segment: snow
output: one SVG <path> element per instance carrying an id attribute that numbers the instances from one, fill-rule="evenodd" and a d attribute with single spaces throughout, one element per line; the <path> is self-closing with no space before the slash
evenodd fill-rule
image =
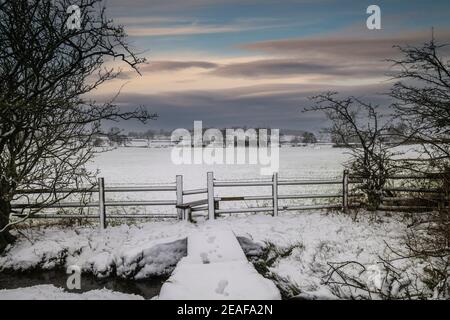
<path id="1" fill-rule="evenodd" d="M 365 265 L 372 265 L 378 263 L 380 255 L 386 257 L 388 253 L 386 243 L 395 248 L 401 246 L 406 225 L 394 218 L 384 217 L 383 222 L 376 222 L 370 221 L 370 217 L 361 217 L 359 222 L 353 222 L 350 216 L 341 214 L 329 214 L 317 213 L 303 213 L 287 215 L 275 218 L 261 215 L 237 218 L 231 217 L 219 223 L 229 225 L 237 235 L 246 236 L 261 244 L 269 241 L 281 249 L 293 245 L 297 246 L 290 255 L 279 260 L 274 266 L 270 267 L 270 271 L 296 285 L 303 292 L 328 298 L 336 298 L 323 283 L 324 277 L 329 269 L 328 262 L 357 261 Z"/>
<path id="2" fill-rule="evenodd" d="M 126 294 L 112 291 L 107 289 L 93 290 L 82 293 L 77 293 L 65 292 L 64 289 L 56 287 L 52 285 L 40 285 L 31 287 L 14 289 L 4 290 L 0 290 L 0 300 L 143 300 L 143 297 L 132 294 Z"/>
<path id="3" fill-rule="evenodd" d="M 189 164 L 175 165 L 171 159 L 171 149 L 131 148 L 119 148 L 112 151 L 99 154 L 95 160 L 88 167 L 93 170 L 100 170 L 100 176 L 105 177 L 105 184 L 149 184 L 175 182 L 175 175 L 183 175 L 185 189 L 204 188 L 206 181 L 206 173 L 212 170 L 218 179 L 245 179 L 264 178 L 260 173 L 260 166 L 251 164 L 232 165 L 226 164 L 207 165 L 203 164 Z M 316 149 L 308 147 L 304 148 L 280 148 L 280 177 L 296 177 L 313 178 L 337 176 L 342 175 L 343 163 L 349 158 L 344 149 L 324 147 Z"/>
<path id="4" fill-rule="evenodd" d="M 211 221 L 192 223 L 176 221 L 157 221 L 128 226 L 124 225 L 110 227 L 101 233 L 95 227 L 76 227 L 69 230 L 53 227 L 36 230 L 28 229 L 20 231 L 25 235 L 0 258 L 0 270 L 30 270 L 34 268 L 51 268 L 76 264 L 82 267 L 83 272 L 91 272 L 100 277 L 115 275 L 126 278 L 145 278 L 153 275 L 170 274 L 177 264 L 187 253 L 186 238 L 199 232 L 206 231 L 216 228 L 232 230 L 237 236 L 251 239 L 256 245 L 241 241 L 247 251 L 259 252 L 258 246 L 265 247 L 269 241 L 279 248 L 295 246 L 290 255 L 280 259 L 269 268 L 271 272 L 296 284 L 305 295 L 334 298 L 330 288 L 322 283 L 329 268 L 328 262 L 357 261 L 367 266 L 376 264 L 381 258 L 390 255 L 386 244 L 396 249 L 403 247 L 403 238 L 407 225 L 395 216 L 389 216 L 361 213 L 357 221 L 353 221 L 350 215 L 319 212 L 302 212 L 300 213 L 288 213 L 275 217 L 261 214 L 224 217 Z M 422 268 L 414 261 L 405 261 L 405 269 Z M 215 259 L 214 255 L 208 255 L 208 259 Z"/>
<path id="5" fill-rule="evenodd" d="M 98 154 L 94 160 L 88 165 L 88 169 L 94 171 L 99 170 L 99 176 L 104 178 L 106 187 L 122 186 L 157 185 L 175 185 L 176 175 L 182 175 L 184 190 L 205 188 L 207 172 L 212 171 L 216 179 L 222 180 L 245 179 L 266 179 L 271 177 L 260 175 L 260 166 L 251 164 L 233 165 L 225 165 L 188 164 L 176 165 L 171 161 L 171 148 L 132 148 L 120 147 L 112 151 Z M 302 148 L 280 148 L 280 168 L 279 179 L 292 178 L 315 179 L 323 178 L 328 179 L 341 178 L 343 170 L 343 163 L 349 158 L 345 150 L 340 148 L 320 147 L 316 149 L 309 147 Z M 172 200 L 176 200 L 175 191 L 168 192 L 145 192 L 107 193 L 107 199 L 113 201 Z M 177 213 L 174 206 L 152 206 L 150 207 L 109 207 L 107 212 L 111 214 L 140 214 L 153 213 L 173 215 Z M 258 194 L 263 195 L 271 194 L 271 187 L 237 187 L 233 188 L 215 188 L 215 196 L 237 196 Z M 280 186 L 280 193 L 286 194 L 323 193 L 338 193 L 340 186 L 336 185 L 323 186 Z M 223 209 L 240 207 L 243 203 L 235 202 L 220 203 Z M 292 205 L 313 204 L 315 200 L 289 200 Z M 205 198 L 204 194 L 184 196 L 185 201 L 192 201 Z M 84 208 L 83 213 L 97 215 L 97 208 Z M 270 203 L 267 201 L 258 201 L 257 206 L 263 206 Z M 79 201 L 78 196 L 73 196 L 66 202 Z M 97 201 L 97 194 L 93 193 L 92 198 L 93 202 Z M 67 209 L 68 213 L 72 212 L 79 213 L 77 209 Z M 54 213 L 58 209 L 47 209 L 47 213 Z M 250 206 L 256 205 L 255 201 L 251 201 L 246 204 Z M 286 204 L 287 200 L 280 200 L 280 205 Z"/>
<path id="6" fill-rule="evenodd" d="M 201 300 L 226 299 L 237 300 L 280 300 L 281 296 L 274 283 L 260 275 L 248 261 L 233 232 L 227 228 L 212 228 L 207 226 L 204 231 L 194 233 L 188 237 L 188 256 L 182 259 L 178 264 L 172 275 L 161 289 L 159 299 L 178 299 Z"/>
<path id="7" fill-rule="evenodd" d="M 108 228 L 102 232 L 93 227 L 82 227 L 69 230 L 54 227 L 36 230 L 32 229 L 24 230 L 26 237 L 22 237 L 7 253 L 0 258 L 0 270 L 23 271 L 37 268 L 46 269 L 76 265 L 80 266 L 83 272 L 92 273 L 99 277 L 103 277 L 116 275 L 120 277 L 139 279 L 169 273 L 175 266 L 179 259 L 186 254 L 186 248 L 185 239 L 190 230 L 194 230 L 195 226 L 185 222 L 157 222 L 138 225 L 122 225 Z M 33 239 L 31 244 L 28 239 Z"/>
<path id="8" fill-rule="evenodd" d="M 159 298 L 163 300 L 169 299 L 174 300 L 180 299 L 193 300 L 276 300 L 281 299 L 279 291 L 271 281 L 262 277 L 254 268 L 251 263 L 244 261 L 218 262 L 209 264 L 193 264 L 188 261 L 183 259 L 174 271 L 168 282 L 164 284 L 161 290 Z"/>
<path id="9" fill-rule="evenodd" d="M 230 228 L 212 228 L 208 226 L 201 232 L 197 232 L 189 236 L 188 241 L 188 258 L 191 263 L 214 263 L 232 261 L 247 261 L 247 259 L 235 236 Z"/>
<path id="10" fill-rule="evenodd" d="M 286 280 L 301 290 L 300 298 L 336 298 L 329 286 L 323 284 L 332 263 L 354 261 L 362 264 L 369 270 L 383 259 L 392 258 L 392 252 L 388 247 L 401 252 L 405 247 L 403 243 L 408 221 L 403 221 L 401 216 L 360 212 L 355 222 L 350 215 L 311 211 L 282 213 L 277 217 L 260 214 L 223 217 L 213 221 L 199 221 L 195 224 L 177 221 L 150 221 L 136 225 L 111 226 L 100 233 L 96 225 L 43 227 L 38 225 L 20 230 L 19 239 L 0 259 L 0 271 L 29 271 L 35 269 L 51 269 L 77 265 L 86 273 L 91 273 L 99 277 L 115 276 L 132 279 L 141 279 L 159 275 L 170 275 L 177 265 L 184 265 L 188 259 L 184 258 L 191 249 L 186 239 L 190 237 L 192 243 L 203 241 L 194 235 L 213 229 L 234 231 L 246 256 L 258 256 L 271 246 L 279 250 L 292 249 L 287 255 L 277 258 L 268 267 L 269 272 L 277 278 Z M 215 178 L 223 180 L 268 178 L 259 176 L 259 165 L 174 165 L 170 158 L 171 149 L 119 148 L 111 152 L 100 154 L 90 166 L 94 170 L 99 168 L 107 186 L 145 184 L 173 184 L 176 175 L 183 174 L 185 190 L 206 187 L 206 172 L 213 171 Z M 343 163 L 349 158 L 344 149 L 319 146 L 315 148 L 280 148 L 280 168 L 279 179 L 288 178 L 313 179 L 342 177 Z M 175 199 L 174 192 L 138 192 L 134 193 L 107 193 L 108 200 L 152 200 Z M 280 186 L 279 194 L 336 193 L 341 186 Z M 267 195 L 271 192 L 270 187 L 240 187 L 231 189 L 227 188 L 215 188 L 215 196 Z M 214 298 L 232 296 L 235 287 L 231 275 L 218 278 L 207 290 Z M 220 256 L 213 254 L 201 255 L 214 249 L 212 243 L 220 245 L 222 253 L 228 248 L 222 246 L 221 235 L 217 234 L 212 242 L 204 241 L 203 246 L 195 255 L 198 261 L 208 260 L 220 264 Z M 413 273 L 424 274 L 425 265 L 416 259 L 403 259 L 393 262 L 405 276 Z M 127 208 L 126 213 L 146 213 L 153 212 L 176 214 L 175 207 L 147 207 Z M 222 209 L 236 206 L 262 206 L 271 204 L 263 201 L 249 202 L 220 203 Z M 347 271 L 365 283 L 371 276 L 349 264 Z M 220 270 L 225 276 L 230 271 L 247 268 L 237 262 L 233 267 Z M 315 204 L 314 200 L 299 200 L 290 205 Z M 194 283 L 202 282 L 200 277 L 194 277 L 196 266 L 190 266 Z M 125 213 L 125 208 L 110 208 L 107 213 L 116 213 Z M 203 195 L 186 196 L 185 200 L 204 199 Z M 280 200 L 281 207 L 288 200 Z M 216 272 L 208 270 L 200 275 Z"/>
<path id="11" fill-rule="evenodd" d="M 221 180 L 246 179 L 270 179 L 270 177 L 260 175 L 260 166 L 248 164 L 238 165 L 208 165 L 204 164 L 182 165 L 175 165 L 171 159 L 171 148 L 164 149 L 148 148 L 134 148 L 120 147 L 112 151 L 98 154 L 94 160 L 88 165 L 88 169 L 94 171 L 99 170 L 99 177 L 104 177 L 106 187 L 154 185 L 175 185 L 176 175 L 182 175 L 184 190 L 206 188 L 206 176 L 208 171 L 214 172 L 214 178 Z M 307 147 L 303 148 L 280 148 L 280 168 L 279 179 L 291 178 L 314 179 L 324 178 L 328 179 L 341 178 L 343 170 L 343 163 L 348 157 L 345 150 L 338 148 L 322 147 L 318 149 Z M 166 192 L 115 192 L 106 194 L 107 201 L 176 200 L 175 190 Z M 107 214 L 144 214 L 153 213 L 173 215 L 178 214 L 174 206 L 149 206 L 145 207 L 107 207 Z M 279 186 L 280 194 L 331 193 L 339 192 L 340 185 L 319 186 Z M 271 187 L 253 187 L 215 188 L 215 196 L 265 195 L 271 194 Z M 238 202 L 229 202 L 221 203 L 221 209 L 240 207 L 244 204 L 250 207 L 256 205 L 261 206 L 270 205 L 270 201 L 247 201 L 246 203 Z M 292 205 L 315 204 L 317 200 L 289 200 Z M 184 196 L 185 201 L 192 201 L 206 198 L 205 194 Z M 98 208 L 84 208 L 82 213 L 98 215 Z M 79 195 L 72 195 L 65 202 L 79 202 Z M 80 213 L 78 209 L 67 208 L 63 213 Z M 59 209 L 47 209 L 42 213 L 61 213 Z M 89 200 L 95 203 L 98 199 L 98 195 L 94 192 Z M 280 200 L 280 205 L 286 205 L 287 200 Z M 42 223 L 42 220 L 34 219 L 32 223 Z"/>
<path id="12" fill-rule="evenodd" d="M 331 262 L 356 261 L 368 267 L 375 265 L 380 261 L 380 257 L 389 258 L 390 254 L 387 245 L 395 249 L 404 249 L 403 239 L 407 223 L 398 218 L 361 212 L 355 222 L 350 215 L 312 211 L 283 213 L 278 218 L 261 214 L 224 217 L 213 221 L 200 221 L 196 224 L 176 221 L 151 221 L 135 225 L 112 226 L 101 232 L 94 226 L 49 227 L 43 228 L 38 225 L 21 231 L 18 242 L 0 257 L 0 270 L 21 271 L 40 269 L 64 268 L 71 265 L 79 265 L 84 273 L 92 273 L 100 278 L 110 276 L 134 279 L 141 279 L 159 275 L 169 275 L 189 250 L 186 239 L 190 237 L 194 242 L 196 233 L 216 228 L 234 231 L 246 255 L 260 255 L 270 243 L 278 249 L 293 248 L 289 255 L 278 258 L 268 268 L 273 275 L 286 279 L 301 290 L 301 297 L 316 298 L 335 298 L 330 288 L 323 283 Z M 93 170 L 100 169 L 100 176 L 105 177 L 106 186 L 174 183 L 176 175 L 182 174 L 184 179 L 184 189 L 204 188 L 206 184 L 206 173 L 213 170 L 215 178 L 224 180 L 266 178 L 259 175 L 259 165 L 174 165 L 170 158 L 171 149 L 119 148 L 111 152 L 100 154 L 90 166 Z M 342 176 L 343 164 L 348 158 L 345 149 L 324 147 L 310 148 L 280 148 L 280 168 L 279 179 L 288 178 L 316 179 L 321 178 L 331 179 Z M 152 200 L 175 199 L 174 192 L 138 192 L 134 193 L 107 193 L 108 200 Z M 336 193 L 340 186 L 280 186 L 279 194 Z M 215 188 L 215 196 L 267 195 L 271 192 L 270 187 L 241 187 L 231 189 L 225 188 Z M 176 213 L 175 207 L 108 208 L 108 213 L 115 209 L 120 213 Z M 421 273 L 424 266 L 413 259 L 402 260 L 400 267 L 403 271 L 415 270 Z M 220 203 L 222 209 L 236 206 L 263 206 L 270 203 L 258 200 L 256 204 L 250 202 Z M 231 288 L 230 279 L 219 279 L 214 290 L 224 293 Z M 204 195 L 185 196 L 185 200 L 204 199 Z M 210 250 L 207 240 L 198 255 Z M 315 203 L 302 200 L 293 201 L 290 205 Z M 219 257 L 209 253 L 207 259 L 219 262 Z M 281 207 L 288 200 L 280 200 Z"/>

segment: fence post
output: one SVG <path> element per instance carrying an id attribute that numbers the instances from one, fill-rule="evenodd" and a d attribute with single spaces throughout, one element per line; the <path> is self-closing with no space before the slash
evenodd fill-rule
<path id="1" fill-rule="evenodd" d="M 219 210 L 220 208 L 219 204 L 219 200 L 215 200 L 214 202 L 214 206 L 215 210 Z"/>
<path id="2" fill-rule="evenodd" d="M 207 186 L 208 206 L 208 216 L 210 220 L 211 220 L 215 219 L 215 215 L 214 196 L 214 177 L 213 172 L 208 172 L 207 175 Z"/>
<path id="3" fill-rule="evenodd" d="M 273 175 L 272 193 L 273 203 L 273 216 L 278 216 L 278 173 L 274 172 Z"/>
<path id="4" fill-rule="evenodd" d="M 183 211 L 183 215 L 184 215 L 183 219 L 186 221 L 192 222 L 192 209 L 193 208 L 189 207 L 184 210 Z"/>
<path id="5" fill-rule="evenodd" d="M 181 175 L 177 175 L 176 178 L 176 201 L 177 205 L 179 205 L 183 204 L 183 176 Z M 183 219 L 183 210 L 178 208 L 177 211 L 179 219 Z"/>
<path id="6" fill-rule="evenodd" d="M 342 209 L 345 214 L 348 210 L 348 180 L 349 172 L 348 170 L 344 170 L 343 175 L 343 188 L 342 205 Z"/>
<path id="7" fill-rule="evenodd" d="M 104 178 L 98 178 L 99 198 L 99 213 L 100 229 L 104 229 L 107 227 L 106 218 L 105 198 Z"/>

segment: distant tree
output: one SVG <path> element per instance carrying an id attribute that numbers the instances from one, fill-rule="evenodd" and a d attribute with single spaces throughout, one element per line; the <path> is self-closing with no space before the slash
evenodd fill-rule
<path id="1" fill-rule="evenodd" d="M 116 127 L 112 127 L 106 134 L 106 135 L 110 141 L 111 142 L 116 145 L 121 145 L 125 142 L 125 138 L 124 135 L 120 134 L 122 133 L 122 130 L 120 128 Z"/>
<path id="2" fill-rule="evenodd" d="M 94 139 L 93 144 L 94 147 L 102 147 L 103 145 L 103 140 L 97 137 L 97 138 Z"/>
<path id="3" fill-rule="evenodd" d="M 305 143 L 317 143 L 317 139 L 314 133 L 308 132 L 304 132 L 302 136 L 302 142 Z"/>
<path id="4" fill-rule="evenodd" d="M 140 133 L 134 131 L 130 131 L 127 135 L 128 137 L 133 138 L 138 138 L 140 135 Z"/>
<path id="5" fill-rule="evenodd" d="M 84 165 L 93 157 L 95 137 L 102 133 L 101 124 L 104 120 L 111 121 L 134 119 L 144 122 L 154 116 L 142 108 L 124 111 L 112 101 L 103 103 L 87 100 L 86 95 L 105 82 L 116 77 L 119 71 L 106 67 L 105 62 L 112 60 L 120 61 L 135 69 L 144 61 L 132 52 L 126 42 L 126 35 L 122 27 L 114 25 L 105 15 L 105 9 L 99 0 L 77 0 L 81 15 L 81 24 L 79 29 L 68 28 L 67 21 L 70 15 L 66 11 L 74 2 L 70 0 L 2 0 L 0 4 L 0 252 L 15 239 L 9 231 L 16 222 L 11 222 L 12 202 L 18 200 L 34 207 L 13 211 L 24 219 L 34 215 L 47 205 L 55 203 L 71 194 L 41 193 L 31 196 L 22 194 L 20 190 L 35 188 L 53 191 L 62 188 L 71 188 L 84 183 L 94 184 L 95 173 L 87 170 Z"/>
<path id="6" fill-rule="evenodd" d="M 298 136 L 295 136 L 291 141 L 292 144 L 296 145 L 302 142 L 299 138 Z"/>
<path id="7" fill-rule="evenodd" d="M 386 130 L 389 125 L 389 120 L 382 124 L 381 117 L 376 110 L 376 106 L 365 102 L 355 97 L 340 99 L 335 92 L 328 92 L 311 98 L 316 103 L 313 107 L 304 109 L 307 111 L 319 111 L 324 113 L 331 122 L 331 126 L 325 130 L 327 132 L 349 150 L 351 157 L 350 161 L 346 164 L 347 168 L 351 170 L 352 174 L 363 178 L 363 182 L 360 187 L 367 197 L 367 206 L 369 210 L 376 210 L 381 202 L 382 190 L 386 183 L 388 177 L 394 169 L 391 161 L 392 153 L 384 142 L 385 134 Z"/>
<path id="8" fill-rule="evenodd" d="M 149 139 L 153 139 L 155 135 L 154 131 L 150 129 L 146 131 L 145 131 L 142 136 L 144 138 Z"/>
<path id="9" fill-rule="evenodd" d="M 405 141 L 405 137 L 409 136 L 409 131 L 408 127 L 405 123 L 401 122 L 398 122 L 398 123 L 390 125 L 387 129 L 386 138 L 386 142 L 392 143 L 395 144 L 403 144 L 407 141 Z M 408 141 L 411 143 L 414 141 Z"/>
<path id="10" fill-rule="evenodd" d="M 137 138 L 141 138 L 150 139 L 154 138 L 155 134 L 155 133 L 153 130 L 149 129 L 148 130 L 141 132 L 130 131 L 128 134 L 128 137 Z"/>

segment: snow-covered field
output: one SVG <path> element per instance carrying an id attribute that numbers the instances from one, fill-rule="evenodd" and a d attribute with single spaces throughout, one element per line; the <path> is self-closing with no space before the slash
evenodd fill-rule
<path id="1" fill-rule="evenodd" d="M 100 176 L 105 177 L 105 182 L 115 184 L 135 184 L 169 183 L 175 181 L 175 175 L 184 175 L 184 185 L 186 189 L 205 187 L 206 181 L 206 175 L 207 171 L 213 171 L 217 179 L 265 178 L 260 173 L 260 166 L 247 164 L 243 165 L 207 165 L 203 164 L 181 165 L 173 164 L 171 160 L 171 149 L 133 148 L 119 148 L 110 152 L 99 154 L 95 161 L 90 165 L 90 169 L 100 169 Z M 308 177 L 306 178 L 337 176 L 341 175 L 343 169 L 342 164 L 348 158 L 344 149 L 327 146 L 310 147 L 280 148 L 280 177 Z"/>
<path id="2" fill-rule="evenodd" d="M 99 170 L 99 176 L 105 178 L 105 183 L 107 187 L 175 184 L 176 175 L 183 175 L 183 190 L 206 188 L 206 180 L 207 172 L 212 171 L 216 179 L 220 180 L 257 179 L 271 179 L 271 176 L 264 176 L 260 174 L 260 166 L 247 164 L 242 165 L 176 165 L 171 160 L 171 148 L 118 148 L 111 151 L 98 154 L 94 161 L 89 164 L 88 168 L 93 171 Z M 280 162 L 279 179 L 287 178 L 314 179 L 341 179 L 343 170 L 343 163 L 349 158 L 344 149 L 327 146 L 310 146 L 295 148 L 280 148 Z M 176 196 L 174 190 L 165 192 L 137 192 L 107 193 L 105 199 L 114 201 L 175 200 Z M 172 206 L 154 206 L 150 207 L 108 207 L 108 212 L 115 214 L 140 214 L 153 213 L 175 215 L 177 210 Z M 339 192 L 340 185 L 320 185 L 316 186 L 279 186 L 280 194 L 331 193 Z M 271 195 L 271 187 L 249 187 L 215 188 L 215 196 Z M 260 206 L 269 205 L 269 201 L 260 200 L 254 201 L 220 203 L 223 209 L 230 208 Z M 291 205 L 314 204 L 323 200 L 318 199 L 312 200 L 304 199 L 302 200 L 280 200 L 280 205 L 291 204 Z M 192 201 L 205 198 L 205 194 L 185 196 L 185 200 Z M 97 208 L 83 208 L 84 214 L 96 214 Z M 79 195 L 74 195 L 65 201 L 80 202 Z M 79 209 L 66 209 L 65 213 L 78 213 Z M 97 201 L 97 193 L 92 193 L 91 198 L 93 202 Z M 57 209 L 47 209 L 46 213 L 54 213 Z"/>
<path id="3" fill-rule="evenodd" d="M 208 171 L 213 171 L 216 179 L 221 180 L 254 179 L 271 179 L 271 176 L 264 176 L 260 174 L 260 166 L 247 164 L 243 165 L 176 165 L 171 162 L 171 149 L 131 148 L 119 148 L 110 152 L 100 154 L 88 168 L 100 171 L 99 176 L 104 177 L 106 186 L 127 186 L 151 184 L 174 184 L 176 175 L 183 175 L 183 190 L 206 188 L 206 176 Z M 280 162 L 279 179 L 288 178 L 321 179 L 342 178 L 343 164 L 348 158 L 346 150 L 327 146 L 311 146 L 296 148 L 280 148 Z M 107 193 L 107 199 L 136 201 L 143 200 L 152 200 L 175 199 L 175 192 L 140 192 L 135 194 L 129 193 Z M 234 187 L 232 188 L 216 188 L 215 192 L 216 196 L 271 195 L 271 187 Z M 280 186 L 280 194 L 307 193 L 334 193 L 338 191 L 340 186 L 332 185 L 324 185 L 320 186 Z M 175 209 L 171 207 L 156 206 L 152 207 L 128 208 L 127 212 L 140 213 L 158 213 L 175 214 Z M 243 203 L 221 203 L 222 208 L 241 207 Z M 265 206 L 268 201 L 258 201 L 257 203 L 247 202 L 246 206 Z M 205 195 L 191 195 L 184 198 L 191 201 L 206 197 Z M 312 204 L 311 200 L 289 201 L 298 204 Z M 126 211 L 122 208 L 110 208 L 120 215 Z M 285 204 L 280 199 L 280 205 Z"/>

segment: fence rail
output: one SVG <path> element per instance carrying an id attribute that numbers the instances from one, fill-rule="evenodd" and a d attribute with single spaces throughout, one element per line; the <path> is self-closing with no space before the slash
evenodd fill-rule
<path id="1" fill-rule="evenodd" d="M 223 214 L 248 213 L 251 212 L 272 212 L 272 216 L 277 216 L 279 211 L 318 209 L 342 209 L 345 211 L 349 208 L 348 177 L 348 171 L 344 171 L 343 180 L 311 180 L 289 179 L 279 179 L 277 173 L 274 173 L 271 180 L 261 180 L 257 181 L 247 180 L 236 181 L 216 180 L 212 172 L 209 172 L 207 177 L 208 185 L 207 191 L 208 195 L 208 216 L 212 219 L 218 215 Z M 308 186 L 326 185 L 342 185 L 343 194 L 297 194 L 289 195 L 279 194 L 279 186 Z M 253 196 L 254 195 L 240 196 L 214 197 L 214 188 L 244 187 L 242 186 L 252 186 L 257 187 L 270 186 L 273 194 L 269 195 Z M 297 199 L 333 199 L 342 197 L 342 201 L 341 205 L 331 204 L 300 206 L 294 206 L 280 205 L 278 200 Z M 272 206 L 268 207 L 235 208 L 227 209 L 219 209 L 219 202 L 236 201 L 251 201 L 253 200 L 272 200 Z M 190 214 L 188 212 L 185 216 Z"/>
<path id="2" fill-rule="evenodd" d="M 437 208 L 444 203 L 442 202 L 449 199 L 442 193 L 442 189 L 431 187 L 426 188 L 422 187 L 400 186 L 402 187 L 386 187 L 382 190 L 384 194 L 389 194 L 381 197 L 382 202 L 378 208 L 379 210 L 394 211 L 429 211 Z M 441 180 L 443 179 L 442 175 L 435 173 L 426 173 L 428 174 L 416 175 L 400 175 L 390 176 L 388 180 L 417 181 L 430 181 Z"/>
<path id="3" fill-rule="evenodd" d="M 14 203 L 11 205 L 12 209 L 35 209 L 48 208 L 52 209 L 73 208 L 98 208 L 98 215 L 90 214 L 44 214 L 40 213 L 32 216 L 31 218 L 38 218 L 47 219 L 58 218 L 56 219 L 67 218 L 99 219 L 101 229 L 106 228 L 107 224 L 107 219 L 126 219 L 131 218 L 135 219 L 142 218 L 178 218 L 182 212 L 180 210 L 177 215 L 171 214 L 126 214 L 122 215 L 116 214 L 107 214 L 106 207 L 126 207 L 149 206 L 169 206 L 173 207 L 182 203 L 183 197 L 182 176 L 176 176 L 176 183 L 167 185 L 124 186 L 116 187 L 105 187 L 105 183 L 104 178 L 99 178 L 96 186 L 88 188 L 36 189 L 19 190 L 18 194 L 26 195 L 41 194 L 67 194 L 71 195 L 82 194 L 98 194 L 98 201 L 59 202 L 45 204 L 39 203 Z M 176 199 L 172 200 L 122 201 L 110 201 L 106 200 L 106 195 L 110 193 L 149 192 L 173 192 L 174 190 L 176 194 Z M 21 218 L 28 216 L 25 214 L 14 214 L 14 216 Z M 196 190 L 191 190 L 192 194 L 196 194 Z M 183 192 L 190 192 L 188 190 Z"/>
<path id="4" fill-rule="evenodd" d="M 280 211 L 294 211 L 324 209 L 340 209 L 345 212 L 356 204 L 350 200 L 360 197 L 362 193 L 351 193 L 349 185 L 360 182 L 364 178 L 349 174 L 346 169 L 341 179 L 306 180 L 302 179 L 279 179 L 278 174 L 274 173 L 271 179 L 255 180 L 240 180 L 232 181 L 215 179 L 212 171 L 207 173 L 206 188 L 202 188 L 187 190 L 183 189 L 183 176 L 177 175 L 175 183 L 164 185 L 125 186 L 115 187 L 106 187 L 104 178 L 99 178 L 97 185 L 87 188 L 72 189 L 68 188 L 59 190 L 45 189 L 20 190 L 20 194 L 27 195 L 47 193 L 52 194 L 98 194 L 98 201 L 78 202 L 59 202 L 50 204 L 28 203 L 12 203 L 12 209 L 61 208 L 98 208 L 98 215 L 92 214 L 36 214 L 31 218 L 76 218 L 99 219 L 101 229 L 107 227 L 107 219 L 148 218 L 167 218 L 191 220 L 193 212 L 206 212 L 209 219 L 215 219 L 218 215 L 259 212 L 269 212 L 276 217 Z M 136 192 L 175 192 L 174 199 L 164 200 L 118 201 L 107 200 L 107 194 Z M 114 214 L 106 212 L 108 207 L 136 207 L 138 206 L 168 206 L 176 208 L 176 214 L 147 213 L 143 214 Z M 340 185 L 342 191 L 330 193 L 284 194 L 279 191 L 279 186 L 322 186 L 324 185 Z M 224 188 L 249 187 L 271 187 L 271 194 L 234 196 L 217 196 L 219 190 Z M 340 199 L 340 203 L 329 203 L 310 205 L 281 205 L 279 200 L 293 200 L 295 199 Z M 254 201 L 272 201 L 269 206 L 230 208 L 220 208 L 220 203 L 231 202 Z M 394 208 L 403 209 L 412 207 L 404 204 L 391 205 L 408 198 L 391 195 L 382 197 L 383 202 L 379 209 Z M 384 192 L 397 193 L 407 192 L 412 193 L 438 193 L 437 189 L 414 188 L 404 187 L 392 187 L 383 189 Z M 407 176 L 392 176 L 391 180 L 408 179 L 437 179 L 436 175 L 422 176 Z M 187 196 L 205 194 L 205 199 L 188 202 Z M 26 214 L 15 214 L 19 217 L 24 217 Z M 421 208 L 424 206 L 417 206 L 414 208 Z"/>

